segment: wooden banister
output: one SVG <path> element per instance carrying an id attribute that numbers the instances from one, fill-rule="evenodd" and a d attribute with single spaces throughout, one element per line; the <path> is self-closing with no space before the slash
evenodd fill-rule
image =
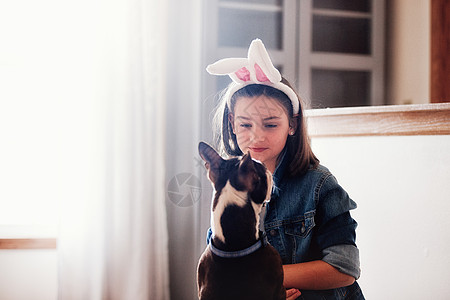
<path id="1" fill-rule="evenodd" d="M 29 238 L 27 239 L 0 239 L 0 249 L 56 249 L 57 245 L 57 241 L 56 238 Z"/>
<path id="2" fill-rule="evenodd" d="M 367 136 L 403 135 L 450 135 L 450 103 L 441 103 L 437 104 L 407 105 L 378 106 L 339 108 L 306 110 L 305 115 L 308 125 L 308 132 L 312 138 L 319 137 Z"/>

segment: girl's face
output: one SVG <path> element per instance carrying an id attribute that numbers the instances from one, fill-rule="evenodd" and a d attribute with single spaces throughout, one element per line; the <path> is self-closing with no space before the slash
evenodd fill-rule
<path id="1" fill-rule="evenodd" d="M 243 153 L 250 152 L 252 158 L 256 159 L 264 163 L 269 170 L 273 173 L 276 167 L 278 157 L 284 148 L 290 130 L 288 114 L 283 106 L 275 99 L 263 95 L 258 97 L 241 97 L 236 100 L 234 110 L 234 114 L 230 114 L 229 118 L 233 128 L 233 131 L 237 138 L 237 142 L 239 147 Z"/>

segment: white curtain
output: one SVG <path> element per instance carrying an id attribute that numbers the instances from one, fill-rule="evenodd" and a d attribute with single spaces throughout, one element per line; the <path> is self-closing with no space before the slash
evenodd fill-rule
<path id="1" fill-rule="evenodd" d="M 206 179 L 204 166 L 198 153 L 198 143 L 207 136 L 201 131 L 211 133 L 211 126 L 207 124 L 207 119 L 202 114 L 202 109 L 208 107 L 205 103 L 207 97 L 202 96 L 201 86 L 202 76 L 206 73 L 205 68 L 207 63 L 204 59 L 202 39 L 202 26 L 211 26 L 203 23 L 203 13 L 202 6 L 207 1 L 199 0 L 165 0 L 168 4 L 169 10 L 168 58 L 167 79 L 168 83 L 167 98 L 167 110 L 168 114 L 167 123 L 166 182 L 167 186 L 166 203 L 168 219 L 170 275 L 170 293 L 172 299 L 187 300 L 197 299 L 196 270 L 199 257 L 206 245 L 205 241 L 206 229 L 202 224 L 209 221 L 209 213 L 211 194 L 211 185 Z M 202 209 L 206 209 L 207 221 L 202 216 Z M 212 112 L 208 109 L 207 116 Z"/>
<path id="2" fill-rule="evenodd" d="M 59 264 L 58 299 L 169 299 L 168 237 L 165 200 L 166 106 L 166 56 L 167 6 L 166 1 L 150 0 L 83 0 L 79 1 L 64 1 L 62 5 L 55 1 L 61 15 L 60 21 L 64 28 L 64 33 L 58 37 L 61 49 L 60 65 L 61 77 L 58 81 L 59 89 L 64 90 L 61 120 L 61 178 L 60 182 L 61 212 L 58 246 Z"/>

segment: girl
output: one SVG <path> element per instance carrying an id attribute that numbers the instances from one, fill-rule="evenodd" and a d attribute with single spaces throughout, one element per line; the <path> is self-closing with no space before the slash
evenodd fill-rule
<path id="1" fill-rule="evenodd" d="M 282 258 L 284 273 L 284 285 L 287 289 L 287 299 L 365 299 L 356 280 L 360 277 L 359 260 L 359 253 L 355 243 L 355 231 L 357 223 L 351 217 L 349 211 L 357 207 L 329 171 L 321 165 L 311 150 L 303 116 L 303 109 L 300 99 L 291 86 L 273 66 L 265 47 L 260 40 L 254 40 L 249 49 L 248 58 L 243 59 L 237 58 L 223 59 L 207 67 L 208 72 L 215 75 L 229 75 L 233 80 L 223 96 L 215 117 L 219 149 L 223 155 L 236 156 L 249 152 L 253 158 L 263 162 L 272 173 L 274 185 L 270 202 L 266 207 L 266 213 L 263 226 L 270 244 L 276 248 Z"/>

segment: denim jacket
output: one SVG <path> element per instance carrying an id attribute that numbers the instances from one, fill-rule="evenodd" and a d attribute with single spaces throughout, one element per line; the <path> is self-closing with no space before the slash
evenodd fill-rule
<path id="1" fill-rule="evenodd" d="M 268 241 L 279 253 L 284 264 L 292 264 L 317 260 L 323 260 L 344 273 L 352 276 L 356 279 L 360 277 L 359 260 L 359 251 L 355 244 L 357 223 L 352 218 L 349 211 L 356 208 L 356 203 L 350 198 L 327 168 L 320 165 L 316 168 L 311 168 L 305 175 L 289 178 L 283 176 L 287 163 L 283 158 L 273 175 L 273 189 L 270 201 L 265 208 L 264 228 Z M 313 291 L 301 290 L 301 295 L 298 299 L 312 300 L 343 299 L 361 300 L 365 298 L 356 280 L 351 286 L 328 290 Z M 210 227 L 207 236 L 207 244 L 211 238 L 212 232 Z"/>
<path id="2" fill-rule="evenodd" d="M 335 178 L 328 169 L 320 165 L 316 168 L 311 168 L 305 175 L 289 178 L 284 176 L 287 161 L 283 159 L 273 174 L 274 186 L 271 199 L 266 207 L 264 227 L 270 244 L 275 247 L 281 256 L 283 264 L 292 264 L 317 260 L 322 260 L 332 265 L 340 271 L 358 279 L 360 275 L 359 262 L 359 253 L 355 243 L 356 236 L 355 231 L 357 224 L 352 218 L 349 211 L 356 208 L 356 204 L 337 182 Z M 356 280 L 353 285 L 337 289 L 321 291 L 311 291 L 301 290 L 302 294 L 298 299 L 365 299 Z"/>

